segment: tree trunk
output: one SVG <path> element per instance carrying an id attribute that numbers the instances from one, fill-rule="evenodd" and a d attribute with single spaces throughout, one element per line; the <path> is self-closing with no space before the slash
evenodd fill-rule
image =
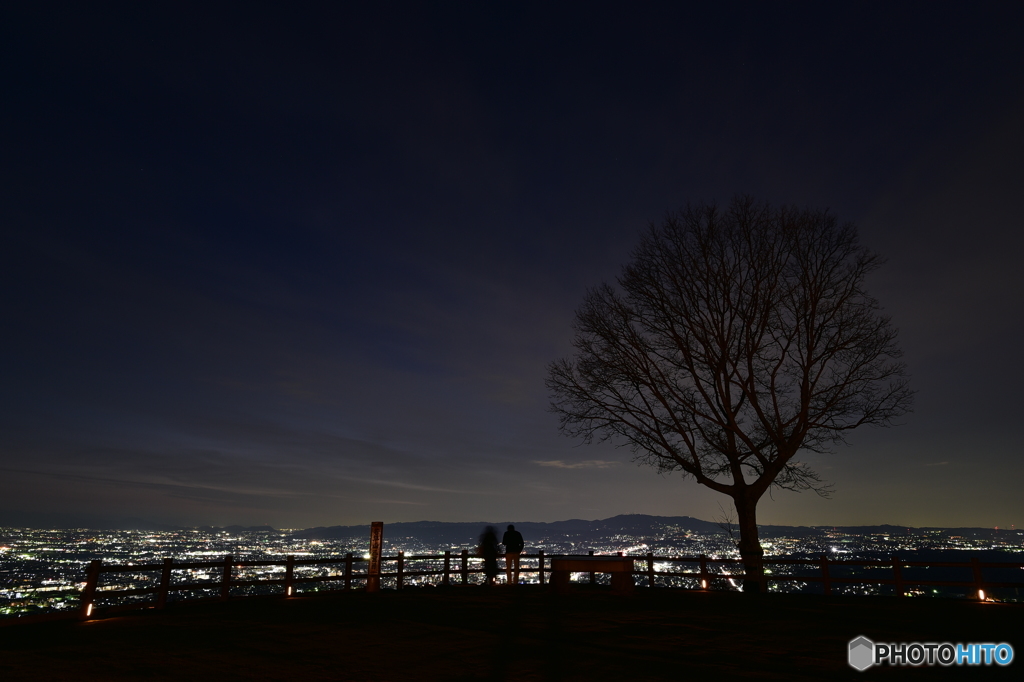
<path id="1" fill-rule="evenodd" d="M 752 501 L 748 500 L 744 497 L 738 496 L 733 499 L 737 513 L 740 535 L 738 546 L 744 568 L 743 591 L 752 593 L 767 592 L 767 584 L 764 576 L 763 553 L 759 540 L 756 518 L 756 500 Z"/>

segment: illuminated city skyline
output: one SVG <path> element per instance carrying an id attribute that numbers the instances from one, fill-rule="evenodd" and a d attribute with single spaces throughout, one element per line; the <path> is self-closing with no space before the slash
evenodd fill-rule
<path id="1" fill-rule="evenodd" d="M 212 567 L 185 569 L 177 580 L 215 585 L 221 574 L 211 564 L 230 554 L 236 560 L 284 562 L 288 556 L 303 559 L 343 558 L 348 555 L 364 558 L 369 546 L 369 529 L 363 526 L 310 531 L 233 529 L 158 531 L 0 528 L 0 617 L 77 608 L 88 562 L 99 559 L 107 566 L 158 565 L 166 558 L 185 563 L 210 562 Z M 1024 531 L 984 529 L 911 529 L 895 527 L 816 529 L 802 527 L 764 527 L 762 536 L 767 558 L 819 559 L 824 554 L 834 561 L 886 561 L 896 552 L 905 560 L 962 562 L 981 556 L 985 561 L 1012 562 L 1024 551 Z M 734 540 L 715 523 L 695 519 L 630 515 L 589 522 L 579 520 L 548 524 L 517 524 L 526 537 L 526 569 L 522 581 L 537 584 L 536 554 L 624 554 L 637 557 L 654 556 L 657 572 L 690 571 L 694 567 L 670 562 L 670 558 L 706 556 L 712 559 L 738 558 Z M 402 552 L 410 559 L 406 571 L 436 571 L 443 567 L 440 557 L 446 551 L 455 557 L 456 574 L 462 552 L 473 556 L 481 525 L 464 523 L 442 524 L 394 524 L 385 527 L 383 553 L 390 558 Z M 130 589 L 152 586 L 153 572 L 135 575 L 115 574 L 104 582 L 104 589 Z M 969 580 L 966 569 L 907 569 L 908 578 Z M 239 580 L 273 580 L 281 578 L 283 564 L 248 567 Z M 887 593 L 880 584 L 837 584 L 835 594 L 875 595 Z M 963 596 L 963 588 L 912 588 L 915 595 Z M 819 586 L 799 581 L 773 585 L 775 591 L 821 591 Z M 303 568 L 302 577 L 336 575 L 339 566 L 323 565 Z M 238 594 L 280 594 L 279 584 L 236 589 Z M 438 585 L 440 575 L 407 578 L 406 587 Z M 1020 582 L 1019 567 L 990 574 L 988 579 Z M 659 578 L 659 585 L 695 588 L 694 578 Z M 791 575 L 806 568 L 783 564 L 772 567 L 776 574 Z M 997 593 L 1000 599 L 1020 601 L 1019 590 L 1012 589 Z M 736 579 L 725 577 L 716 589 L 739 589 Z M 715 574 L 731 575 L 730 567 L 715 568 Z M 394 577 L 385 580 L 385 588 L 395 588 Z M 471 584 L 480 584 L 482 577 L 473 573 Z M 339 589 L 339 584 L 321 585 L 322 589 Z M 135 599 L 146 601 L 153 595 L 142 594 Z M 364 565 L 355 574 L 365 576 Z"/>

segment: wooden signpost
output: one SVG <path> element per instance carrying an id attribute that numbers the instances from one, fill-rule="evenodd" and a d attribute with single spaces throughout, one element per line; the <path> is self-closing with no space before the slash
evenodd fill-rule
<path id="1" fill-rule="evenodd" d="M 370 552 L 366 590 L 368 592 L 380 592 L 380 586 L 381 560 L 382 554 L 383 522 L 372 522 L 371 527 L 370 548 Z"/>

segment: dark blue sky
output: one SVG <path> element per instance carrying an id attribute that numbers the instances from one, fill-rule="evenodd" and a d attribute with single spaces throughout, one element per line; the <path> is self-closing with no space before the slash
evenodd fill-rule
<path id="1" fill-rule="evenodd" d="M 727 200 L 740 191 L 777 203 L 828 208 L 859 225 L 863 241 L 890 259 L 870 287 L 899 327 L 917 398 L 915 411 L 897 428 L 854 433 L 851 446 L 811 460 L 838 491 L 831 501 L 786 492 L 760 505 L 761 522 L 807 524 L 1007 525 L 1024 522 L 1024 465 L 1017 431 L 1021 412 L 1022 213 L 1018 202 L 1024 180 L 1024 11 L 1019 3 L 858 3 L 838 8 L 822 3 L 677 3 L 670 7 L 467 4 L 442 7 L 374 3 L 372 7 L 241 5 L 35 3 L 2 14 L 0 313 L 0 524 L 83 523 L 128 517 L 183 524 L 333 525 L 370 521 L 597 518 L 633 512 L 713 518 L 727 502 L 693 483 L 635 466 L 626 451 L 577 444 L 559 435 L 544 386 L 546 363 L 570 351 L 571 318 L 587 287 L 614 279 L 644 226 L 688 201 Z"/>

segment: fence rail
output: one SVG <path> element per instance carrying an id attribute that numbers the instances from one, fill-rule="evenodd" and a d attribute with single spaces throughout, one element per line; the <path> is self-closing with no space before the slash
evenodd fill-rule
<path id="1" fill-rule="evenodd" d="M 381 559 L 383 565 L 393 566 L 393 570 L 369 574 L 369 559 L 351 554 L 322 558 L 297 558 L 291 555 L 282 560 L 241 560 L 227 554 L 222 560 L 203 562 L 177 562 L 169 558 L 157 564 L 106 566 L 99 559 L 89 564 L 85 588 L 81 592 L 78 618 L 90 619 L 98 601 L 153 595 L 153 600 L 128 602 L 104 607 L 105 612 L 136 608 L 164 608 L 171 593 L 206 591 L 218 593 L 212 599 L 228 600 L 233 588 L 279 586 L 284 597 L 296 596 L 299 586 L 321 583 L 342 583 L 336 590 L 349 590 L 366 585 L 369 578 L 393 579 L 396 589 L 402 590 L 408 581 L 416 578 L 439 577 L 439 585 L 470 584 L 470 577 L 484 572 L 482 560 L 463 549 L 459 554 L 447 551 L 440 555 L 406 555 L 402 552 Z M 896 555 L 887 560 L 833 560 L 824 555 L 816 559 L 765 558 L 767 582 L 820 583 L 825 595 L 831 595 L 836 584 L 892 586 L 896 596 L 905 597 L 912 587 L 937 586 L 966 588 L 977 599 L 986 600 L 992 589 L 1024 587 L 1024 581 L 986 581 L 984 569 L 1024 569 L 1024 562 L 981 562 L 976 557 L 967 562 L 936 562 L 902 561 Z M 648 587 L 657 587 L 659 577 L 668 585 L 673 578 L 690 581 L 702 590 L 712 590 L 726 582 L 742 578 L 742 559 L 701 556 L 664 557 L 648 554 L 631 556 L 643 566 L 633 571 L 633 576 Z M 910 579 L 903 574 L 904 568 L 948 568 L 971 569 L 971 581 Z M 137 575 L 157 572 L 159 576 L 157 583 L 148 587 L 122 589 L 101 587 L 101 575 Z M 550 554 L 521 554 L 523 561 L 520 574 L 535 575 L 542 586 L 551 579 Z M 252 579 L 237 575 L 239 569 L 280 567 L 283 576 Z M 203 571 L 207 575 L 219 573 L 219 580 L 174 582 L 174 571 Z M 847 567 L 891 571 L 891 577 L 840 575 Z M 790 575 L 773 572 L 770 566 L 808 566 L 813 574 Z M 296 568 L 334 568 L 329 574 L 311 576 L 296 575 Z M 432 562 L 435 567 L 424 570 L 422 564 L 409 571 L 409 562 Z M 677 570 L 683 564 L 692 565 L 695 570 Z M 589 582 L 595 582 L 595 573 L 589 573 Z"/>

